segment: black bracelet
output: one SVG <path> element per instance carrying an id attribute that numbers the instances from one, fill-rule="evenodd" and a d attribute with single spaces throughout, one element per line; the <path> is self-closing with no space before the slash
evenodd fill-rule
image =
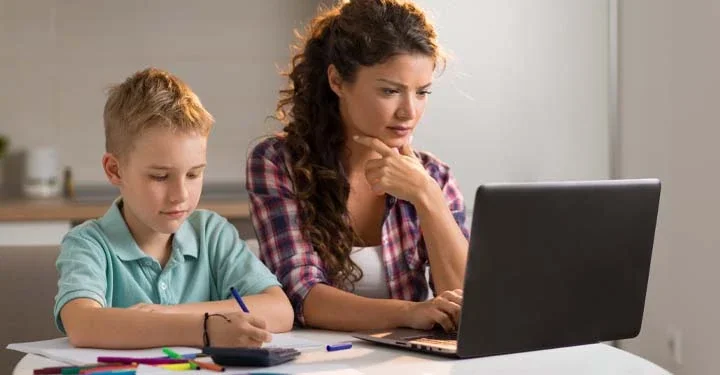
<path id="1" fill-rule="evenodd" d="M 203 339 L 204 347 L 209 347 L 211 346 L 209 337 L 207 329 L 207 326 L 208 318 L 214 316 L 219 316 L 223 318 L 229 323 L 232 321 L 224 315 L 220 314 L 210 314 L 206 312 L 204 315 L 203 330 Z"/>

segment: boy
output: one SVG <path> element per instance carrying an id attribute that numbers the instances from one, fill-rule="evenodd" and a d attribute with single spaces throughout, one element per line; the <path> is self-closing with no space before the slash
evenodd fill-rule
<path id="1" fill-rule="evenodd" d="M 70 231 L 63 239 L 57 265 L 60 276 L 54 311 L 56 324 L 76 347 L 135 348 L 170 346 L 242 346 L 257 347 L 270 340 L 270 332 L 288 331 L 292 328 L 293 311 L 277 280 L 251 252 L 228 221 L 213 212 L 202 210 L 195 211 L 201 193 L 206 157 L 207 138 L 214 120 L 187 85 L 175 76 L 161 70 L 151 68 L 136 73 L 121 84 L 111 89 L 104 110 L 106 149 L 102 162 L 107 179 L 120 190 L 121 195 L 102 218 L 88 221 Z M 234 286 L 244 298 L 250 313 L 244 313 L 229 293 Z"/>

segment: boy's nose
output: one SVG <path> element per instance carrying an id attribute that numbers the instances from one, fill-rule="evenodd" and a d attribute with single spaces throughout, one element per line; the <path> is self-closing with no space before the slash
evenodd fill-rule
<path id="1" fill-rule="evenodd" d="M 174 188 L 170 197 L 172 202 L 175 203 L 182 202 L 188 199 L 188 191 L 184 184 L 180 184 L 180 185 L 175 187 L 175 190 Z"/>

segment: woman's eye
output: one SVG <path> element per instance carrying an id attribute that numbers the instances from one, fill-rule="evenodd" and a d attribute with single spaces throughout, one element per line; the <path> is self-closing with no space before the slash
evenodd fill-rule
<path id="1" fill-rule="evenodd" d="M 399 93 L 399 91 L 395 89 L 386 88 L 382 89 L 382 90 L 385 95 L 391 95 Z"/>
<path id="2" fill-rule="evenodd" d="M 167 179 L 167 175 L 151 175 L 150 178 L 156 181 L 163 181 Z"/>

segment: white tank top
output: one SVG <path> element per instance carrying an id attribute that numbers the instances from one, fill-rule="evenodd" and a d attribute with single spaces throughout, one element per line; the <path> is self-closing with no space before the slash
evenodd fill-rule
<path id="1" fill-rule="evenodd" d="M 354 294 L 364 297 L 386 299 L 390 298 L 387 282 L 386 266 L 383 260 L 382 246 L 375 246 L 373 247 L 353 247 L 350 256 L 351 260 L 363 271 L 363 277 L 355 285 Z"/>

